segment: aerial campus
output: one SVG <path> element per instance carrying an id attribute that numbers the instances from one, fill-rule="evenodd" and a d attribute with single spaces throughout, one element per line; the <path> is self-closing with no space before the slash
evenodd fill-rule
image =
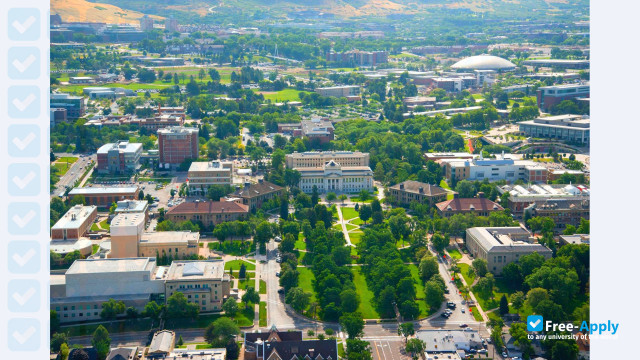
<path id="1" fill-rule="evenodd" d="M 397 3 L 319 7 L 278 2 L 261 10 L 234 1 L 199 10 L 197 5 L 144 5 L 128 0 L 94 2 L 52 0 L 50 23 L 51 56 L 50 133 L 51 148 L 50 265 L 51 359 L 339 360 L 526 359 L 573 360 L 589 359 L 589 336 L 576 331 L 544 331 L 545 340 L 530 336 L 526 320 L 530 314 L 569 324 L 589 320 L 590 160 L 589 8 L 586 2 L 503 3 L 477 8 Z"/>

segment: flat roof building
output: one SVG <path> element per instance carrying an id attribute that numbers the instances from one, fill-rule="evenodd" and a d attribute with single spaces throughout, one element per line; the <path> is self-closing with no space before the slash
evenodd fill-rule
<path id="1" fill-rule="evenodd" d="M 579 200 L 559 199 L 551 199 L 535 201 L 529 205 L 524 210 L 524 214 L 528 213 L 532 217 L 549 217 L 554 221 L 555 225 L 554 231 L 559 234 L 565 229 L 568 224 L 576 227 L 580 226 L 581 219 L 590 220 L 590 200 L 588 198 Z"/>
<path id="2" fill-rule="evenodd" d="M 141 143 L 131 143 L 128 141 L 117 141 L 119 142 L 105 144 L 97 150 L 97 165 L 96 169 L 99 173 L 118 174 L 131 173 L 137 171 L 140 165 L 140 158 L 142 154 L 143 147 Z"/>
<path id="3" fill-rule="evenodd" d="M 569 200 L 588 200 L 590 197 L 590 189 L 584 185 L 574 185 L 531 184 L 527 185 L 507 185 L 499 186 L 497 189 L 500 194 L 509 193 L 508 203 L 508 207 L 516 217 L 522 217 L 525 208 L 534 203 L 540 201 L 564 199 Z"/>
<path id="4" fill-rule="evenodd" d="M 213 349 L 200 349 L 196 350 L 178 349 L 173 349 L 175 350 L 162 359 L 164 360 L 186 360 L 184 359 L 193 360 L 226 360 L 226 348 L 215 348 Z"/>
<path id="5" fill-rule="evenodd" d="M 137 200 L 140 190 L 139 186 L 126 186 L 124 187 L 93 187 L 73 188 L 68 194 L 69 199 L 79 195 L 84 197 L 86 204 L 101 207 L 110 207 L 112 204 L 122 200 Z"/>
<path id="6" fill-rule="evenodd" d="M 590 243 L 590 235 L 588 234 L 576 234 L 572 235 L 561 235 L 559 236 L 560 242 L 559 240 L 560 245 L 565 245 L 570 244 L 577 245 L 584 244 L 589 245 Z"/>
<path id="7" fill-rule="evenodd" d="M 182 292 L 186 297 L 188 302 L 197 304 L 202 312 L 213 311 L 221 311 L 224 300 L 230 295 L 231 283 L 231 279 L 229 274 L 224 272 L 224 260 L 211 260 L 173 261 L 166 275 L 165 299 L 167 299 L 176 292 Z"/>
<path id="8" fill-rule="evenodd" d="M 342 151 L 325 151 L 323 152 L 310 152 L 287 154 L 286 159 L 287 167 L 298 171 L 301 175 L 299 186 L 302 191 L 306 193 L 311 193 L 315 185 L 319 192 L 335 192 L 354 193 L 363 190 L 373 191 L 373 172 L 369 166 L 369 153 Z"/>
<path id="9" fill-rule="evenodd" d="M 466 329 L 462 330 L 422 330 L 416 331 L 416 337 L 425 342 L 425 352 L 430 354 L 445 353 L 455 353 L 459 350 L 468 351 L 472 349 L 482 348 L 482 339 L 477 330 Z M 447 357 L 439 357 L 445 359 Z"/>
<path id="10" fill-rule="evenodd" d="M 320 152 L 314 151 L 309 152 L 296 152 L 286 155 L 286 166 L 291 169 L 298 168 L 312 168 L 321 167 L 331 160 L 334 160 L 344 166 L 350 167 L 357 166 L 369 166 L 369 153 L 346 151 L 324 151 Z"/>
<path id="11" fill-rule="evenodd" d="M 154 358 L 163 358 L 167 356 L 170 352 L 174 350 L 175 344 L 175 332 L 168 330 L 161 330 L 154 334 L 147 353 L 149 357 Z"/>
<path id="12" fill-rule="evenodd" d="M 565 141 L 573 143 L 586 144 L 590 143 L 590 118 L 579 115 L 559 115 L 555 116 L 544 117 L 518 123 L 519 127 L 519 131 L 531 137 L 542 137 Z"/>
<path id="13" fill-rule="evenodd" d="M 440 161 L 444 167 L 446 180 L 455 182 L 460 180 L 481 181 L 487 180 L 492 181 L 505 180 L 510 183 L 518 180 L 522 180 L 526 182 L 546 182 L 547 178 L 547 168 L 533 161 L 525 160 L 515 160 L 508 154 L 496 155 L 496 159 L 484 159 L 481 154 L 479 158 L 469 160 L 465 159 L 444 159 Z"/>
<path id="14" fill-rule="evenodd" d="M 590 98 L 590 87 L 589 82 L 585 84 L 568 84 L 549 86 L 541 87 L 537 89 L 537 103 L 539 108 L 543 111 L 548 112 L 553 106 L 558 104 L 564 100 L 583 98 Z"/>
<path id="15" fill-rule="evenodd" d="M 198 128 L 174 127 L 169 127 L 157 130 L 159 149 L 159 161 L 161 165 L 177 166 L 187 159 L 197 159 L 199 154 L 198 149 L 199 144 L 198 139 Z"/>
<path id="16" fill-rule="evenodd" d="M 345 85 L 343 86 L 323 87 L 314 89 L 316 90 L 314 91 L 322 96 L 329 97 L 345 97 L 348 99 L 355 99 L 360 97 L 361 90 L 360 86 L 354 85 Z"/>
<path id="17" fill-rule="evenodd" d="M 72 96 L 68 94 L 64 93 L 51 93 L 50 96 L 50 108 L 63 108 L 67 110 L 67 118 L 72 119 L 77 119 L 85 115 L 85 105 L 83 97 L 76 96 Z"/>
<path id="18" fill-rule="evenodd" d="M 206 194 L 207 190 L 210 185 L 231 185 L 233 182 L 233 162 L 229 161 L 225 162 L 217 160 L 209 162 L 193 162 L 188 171 L 187 178 L 190 191 L 200 194 Z"/>
<path id="19" fill-rule="evenodd" d="M 496 275 L 500 275 L 504 266 L 510 263 L 518 261 L 521 256 L 530 254 L 536 252 L 548 259 L 552 257 L 552 251 L 546 247 L 534 241 L 531 235 L 527 230 L 520 227 L 474 227 L 466 230 L 466 247 L 474 258 L 481 258 L 487 261 L 489 271 Z"/>
<path id="20" fill-rule="evenodd" d="M 310 120 L 306 120 L 301 122 L 299 131 L 294 130 L 293 135 L 296 136 L 301 136 L 308 137 L 312 141 L 316 141 L 320 144 L 327 143 L 334 139 L 334 128 L 333 124 L 329 121 L 320 119 L 314 119 Z"/>
<path id="21" fill-rule="evenodd" d="M 51 237 L 52 241 L 59 240 L 66 240 L 79 239 L 85 235 L 89 231 L 91 226 L 96 218 L 97 214 L 97 207 L 93 205 L 86 206 L 80 205 L 75 205 L 68 210 L 67 213 L 62 216 L 51 229 Z"/>

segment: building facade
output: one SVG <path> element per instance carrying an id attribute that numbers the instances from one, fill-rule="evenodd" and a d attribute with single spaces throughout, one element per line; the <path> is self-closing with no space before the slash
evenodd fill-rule
<path id="1" fill-rule="evenodd" d="M 356 98 L 360 97 L 361 90 L 360 86 L 352 85 L 346 85 L 342 86 L 338 86 L 317 88 L 314 91 L 322 96 L 329 97 L 337 97 Z"/>
<path id="2" fill-rule="evenodd" d="M 220 260 L 211 260 L 199 261 L 173 261 L 167 272 L 165 280 L 165 298 L 167 299 L 176 292 L 180 292 L 184 294 L 187 299 L 187 302 L 197 304 L 202 312 L 221 311 L 224 300 L 230 295 L 231 285 L 231 279 L 229 274 L 225 273 L 224 268 L 224 261 Z"/>
<path id="3" fill-rule="evenodd" d="M 314 152 L 304 152 L 300 153 L 296 152 L 286 155 L 286 166 L 291 169 L 298 168 L 313 168 L 322 167 L 331 160 L 333 160 L 342 165 L 348 167 L 369 166 L 369 154 L 367 153 L 346 151 L 330 151 Z"/>
<path id="4" fill-rule="evenodd" d="M 67 110 L 67 118 L 72 119 L 77 119 L 85 115 L 85 105 L 83 97 L 77 96 L 72 96 L 68 94 L 51 93 L 50 96 L 50 108 L 63 108 Z"/>
<path id="5" fill-rule="evenodd" d="M 94 205 L 100 207 L 110 207 L 112 204 L 122 200 L 137 200 L 140 192 L 140 188 L 136 186 L 131 186 L 127 187 L 96 187 L 74 188 L 68 193 L 68 197 L 71 198 L 78 195 L 83 196 L 87 205 Z"/>
<path id="6" fill-rule="evenodd" d="M 193 162 L 189 168 L 187 177 L 190 191 L 201 194 L 206 194 L 207 190 L 210 185 L 231 185 L 233 182 L 233 162 L 224 162 L 216 160 L 217 161 L 205 162 Z"/>
<path id="7" fill-rule="evenodd" d="M 552 251 L 546 247 L 535 242 L 528 231 L 519 227 L 474 227 L 466 230 L 466 237 L 465 241 L 467 249 L 474 258 L 480 258 L 487 261 L 489 271 L 496 275 L 500 275 L 504 266 L 512 262 L 516 262 L 523 256 L 536 252 L 548 259 L 552 257 Z"/>
<path id="8" fill-rule="evenodd" d="M 530 205 L 537 202 L 542 202 L 550 200 L 573 200 L 580 201 L 589 200 L 590 196 L 590 189 L 584 185 L 561 185 L 539 184 L 531 185 L 509 185 L 499 186 L 497 189 L 500 194 L 508 193 L 508 206 L 514 216 L 519 219 L 523 218 L 524 210 Z"/>
<path id="9" fill-rule="evenodd" d="M 51 229 L 51 240 L 65 240 L 78 239 L 84 236 L 90 229 L 97 216 L 97 207 L 92 205 L 87 206 L 79 205 L 74 205 L 67 213 L 61 217 Z"/>
<path id="10" fill-rule="evenodd" d="M 160 164 L 168 164 L 172 167 L 180 164 L 187 159 L 198 159 L 198 128 L 174 127 L 168 127 L 157 131 L 159 148 L 159 160 Z"/>
<path id="11" fill-rule="evenodd" d="M 388 191 L 390 196 L 396 204 L 405 205 L 409 205 L 411 202 L 416 201 L 422 204 L 427 204 L 431 206 L 446 199 L 448 193 L 446 190 L 434 185 L 411 180 L 408 180 L 390 187 Z"/>
<path id="12" fill-rule="evenodd" d="M 206 202 L 185 202 L 173 207 L 166 213 L 165 218 L 174 222 L 182 222 L 186 221 L 197 222 L 201 222 L 206 226 L 214 226 L 221 223 L 231 221 L 238 221 L 247 218 L 250 210 L 248 205 L 232 201 L 208 201 Z"/>
<path id="13" fill-rule="evenodd" d="M 473 213 L 479 216 L 489 216 L 491 212 L 504 210 L 504 208 L 497 203 L 490 200 L 484 197 L 484 194 L 478 192 L 478 197 L 474 198 L 459 198 L 455 195 L 454 199 L 448 200 L 435 204 L 435 205 L 440 216 L 447 218 L 457 214 L 463 214 Z"/>
<path id="14" fill-rule="evenodd" d="M 577 200 L 557 199 L 549 199 L 541 201 L 535 201 L 524 209 L 524 214 L 528 213 L 532 217 L 549 217 L 554 221 L 555 225 L 554 232 L 560 233 L 569 225 L 575 226 L 576 228 L 580 226 L 581 219 L 590 220 L 590 199 Z"/>
<path id="15" fill-rule="evenodd" d="M 503 155 L 499 155 L 494 159 L 484 159 L 481 155 L 479 158 L 470 160 L 456 159 L 442 159 L 440 163 L 444 166 L 445 176 L 449 182 L 454 181 L 466 180 L 475 181 L 475 180 L 482 181 L 486 180 L 493 181 L 505 180 L 510 183 L 520 180 L 527 182 L 546 182 L 548 175 L 548 169 L 530 160 L 515 160 Z"/>
<path id="16" fill-rule="evenodd" d="M 272 183 L 259 179 L 258 183 L 252 183 L 246 182 L 243 188 L 239 189 L 228 197 L 241 199 L 242 203 L 248 207 L 249 211 L 253 212 L 262 207 L 265 202 L 278 197 L 282 195 L 284 191 L 284 188 Z"/>
<path id="17" fill-rule="evenodd" d="M 531 120 L 518 123 L 519 127 L 519 131 L 530 137 L 541 137 L 583 144 L 589 144 L 590 140 L 590 118 L 577 115 L 558 115 Z"/>
<path id="18" fill-rule="evenodd" d="M 572 84 L 548 86 L 538 88 L 537 93 L 537 103 L 539 108 L 543 111 L 547 112 L 554 106 L 565 100 L 580 98 L 590 98 L 590 85 L 588 84 Z"/>
<path id="19" fill-rule="evenodd" d="M 139 167 L 143 147 L 141 143 L 131 143 L 128 141 L 119 141 L 116 143 L 109 143 L 104 145 L 97 150 L 97 165 L 96 169 L 99 173 L 120 174 L 135 172 Z"/>

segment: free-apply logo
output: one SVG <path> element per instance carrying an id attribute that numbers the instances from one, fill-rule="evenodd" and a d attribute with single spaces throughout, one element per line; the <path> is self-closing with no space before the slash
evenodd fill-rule
<path id="1" fill-rule="evenodd" d="M 544 321 L 543 320 L 543 316 L 539 315 L 531 315 L 527 317 L 527 330 L 530 331 L 542 331 L 543 329 L 543 325 Z"/>

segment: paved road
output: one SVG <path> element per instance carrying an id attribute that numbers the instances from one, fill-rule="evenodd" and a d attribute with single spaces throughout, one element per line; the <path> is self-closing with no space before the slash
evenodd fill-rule
<path id="1" fill-rule="evenodd" d="M 78 179 L 84 174 L 84 172 L 91 161 L 96 161 L 96 155 L 90 155 L 92 156 L 79 157 L 77 161 L 73 163 L 66 173 L 60 179 L 56 185 L 55 189 L 51 195 L 53 196 L 57 196 L 66 189 L 67 186 L 73 186 Z M 69 154 L 55 154 L 59 157 L 68 156 L 72 156 L 77 157 L 77 155 Z"/>

